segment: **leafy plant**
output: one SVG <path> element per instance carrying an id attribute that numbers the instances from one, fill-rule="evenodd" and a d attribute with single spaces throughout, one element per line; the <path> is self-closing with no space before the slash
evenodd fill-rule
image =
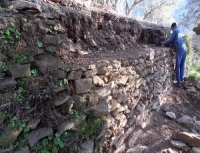
<path id="1" fill-rule="evenodd" d="M 15 41 L 20 39 L 21 37 L 21 35 L 19 29 L 18 30 L 12 22 L 11 26 L 12 24 L 12 27 L 6 29 L 0 30 L 0 40 L 2 40 L 2 44 L 1 44 L 0 48 L 2 48 L 6 49 L 8 47 L 5 45 L 12 44 L 15 42 Z"/>
<path id="2" fill-rule="evenodd" d="M 49 97 L 49 90 L 48 89 L 44 89 L 43 88 L 42 93 L 45 97 Z"/>
<path id="3" fill-rule="evenodd" d="M 69 112 L 69 113 L 72 118 L 76 118 L 79 117 L 78 111 L 74 109 L 71 109 Z"/>
<path id="4" fill-rule="evenodd" d="M 2 74 L 5 75 L 5 73 L 8 69 L 7 65 L 3 62 L 1 60 L 0 63 L 0 72 L 4 73 Z"/>
<path id="5" fill-rule="evenodd" d="M 197 63 L 193 63 L 188 73 L 186 74 L 189 76 L 194 76 L 195 77 L 197 81 L 200 81 L 200 65 Z"/>
<path id="6" fill-rule="evenodd" d="M 24 98 L 23 98 L 22 94 L 21 94 L 18 92 L 17 92 L 13 94 L 14 98 L 20 103 L 22 103 Z"/>
<path id="7" fill-rule="evenodd" d="M 17 83 L 19 87 L 24 87 L 25 85 L 26 84 L 30 82 L 30 79 L 28 78 L 19 78 L 21 79 L 17 80 Z"/>
<path id="8" fill-rule="evenodd" d="M 58 26 L 50 26 L 49 31 L 51 34 L 56 34 L 59 29 Z"/>
<path id="9" fill-rule="evenodd" d="M 21 121 L 20 119 L 15 116 L 16 117 L 9 118 L 9 120 L 8 127 L 11 128 L 16 128 L 14 127 L 22 129 L 26 126 L 25 122 Z"/>
<path id="10" fill-rule="evenodd" d="M 36 44 L 39 48 L 43 47 L 43 43 L 39 41 L 37 41 Z"/>
<path id="11" fill-rule="evenodd" d="M 33 55 L 29 53 L 27 54 L 21 53 L 17 55 L 15 59 L 17 64 L 27 63 L 29 60 L 30 62 L 30 60 L 33 56 Z"/>
<path id="12" fill-rule="evenodd" d="M 35 77 L 39 76 L 38 75 L 38 69 L 32 69 L 31 72 L 31 74 Z"/>
<path id="13" fill-rule="evenodd" d="M 89 114 L 88 114 L 85 121 L 81 123 L 78 127 L 78 128 L 80 132 L 80 134 L 79 132 L 80 136 L 86 138 L 84 139 L 90 138 L 94 138 L 97 133 L 97 132 L 100 127 L 104 122 L 103 118 L 95 118 Z"/>
<path id="14" fill-rule="evenodd" d="M 185 35 L 184 38 L 188 51 L 186 59 L 186 65 L 190 72 L 190 69 L 192 65 L 193 62 L 192 59 L 194 51 L 193 47 L 192 46 L 191 35 Z"/>
<path id="15" fill-rule="evenodd" d="M 58 80 L 58 83 L 60 87 L 64 85 L 68 84 L 68 80 L 66 79 L 62 79 Z"/>
<path id="16" fill-rule="evenodd" d="M 61 140 L 61 136 L 59 132 L 55 132 L 57 133 L 51 135 L 46 138 L 44 138 L 41 140 L 40 140 L 38 144 L 34 145 L 33 150 L 37 151 L 39 153 L 56 153 L 60 150 L 59 149 L 64 147 L 65 146 L 63 141 Z"/>

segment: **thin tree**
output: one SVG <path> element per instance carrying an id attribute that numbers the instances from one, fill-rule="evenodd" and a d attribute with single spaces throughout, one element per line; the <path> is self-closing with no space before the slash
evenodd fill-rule
<path id="1" fill-rule="evenodd" d="M 137 5 L 145 0 L 134 0 L 132 4 L 132 5 L 129 6 L 128 1 L 129 0 L 126 0 L 125 11 L 127 12 L 125 12 L 128 17 L 135 6 L 136 8 L 136 4 Z"/>

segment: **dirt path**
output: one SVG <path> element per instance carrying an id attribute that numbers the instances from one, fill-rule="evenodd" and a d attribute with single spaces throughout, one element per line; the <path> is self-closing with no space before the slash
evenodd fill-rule
<path id="1" fill-rule="evenodd" d="M 185 151 L 184 149 L 178 149 L 171 146 L 170 141 L 172 135 L 177 132 L 181 131 L 190 132 L 194 132 L 194 131 L 193 127 L 189 127 L 185 125 L 181 124 L 179 124 L 176 120 L 182 116 L 183 115 L 187 115 L 196 120 L 196 121 L 200 121 L 200 88 L 199 90 L 200 83 L 196 82 L 193 78 L 187 78 L 185 82 L 184 83 L 183 88 L 174 87 L 172 93 L 168 96 L 167 101 L 167 102 L 162 105 L 160 110 L 158 112 L 154 112 L 151 116 L 147 121 L 147 126 L 144 130 L 143 135 L 137 140 L 136 144 L 139 145 L 145 146 L 149 147 L 142 152 L 147 153 L 182 153 L 188 153 L 191 151 L 189 150 Z M 166 110 L 172 112 L 176 113 L 176 119 L 172 119 L 165 115 L 166 111 Z M 195 132 L 200 132 L 198 130 L 198 129 L 195 129 Z"/>

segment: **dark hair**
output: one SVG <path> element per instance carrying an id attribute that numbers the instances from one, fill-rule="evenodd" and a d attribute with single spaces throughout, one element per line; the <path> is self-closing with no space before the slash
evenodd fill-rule
<path id="1" fill-rule="evenodd" d="M 172 22 L 171 28 L 173 28 L 177 26 L 175 22 L 173 24 Z"/>

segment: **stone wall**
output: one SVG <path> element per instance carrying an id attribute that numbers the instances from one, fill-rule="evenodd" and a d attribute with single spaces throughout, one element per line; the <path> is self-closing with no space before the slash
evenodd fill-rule
<path id="1" fill-rule="evenodd" d="M 121 152 L 133 147 L 136 140 L 142 134 L 142 130 L 146 125 L 146 118 L 148 118 L 153 110 L 158 111 L 162 102 L 166 101 L 166 97 L 171 91 L 173 68 L 173 56 L 170 48 L 156 47 L 166 34 L 166 28 L 146 23 L 140 23 L 134 20 L 123 17 L 119 17 L 115 15 L 96 11 L 88 11 L 90 15 L 81 12 L 73 10 L 68 7 L 52 2 L 47 4 L 24 1 L 15 1 L 4 4 L 6 8 L 1 8 L 0 29 L 5 30 L 9 28 L 20 31 L 21 39 L 14 38 L 12 43 L 6 42 L 4 38 L 0 39 L 1 43 L 5 45 L 0 50 L 0 69 L 0 96 L 1 106 L 6 110 L 12 108 L 13 114 L 27 114 L 26 124 L 29 125 L 30 121 L 37 119 L 34 127 L 31 128 L 31 133 L 28 139 L 31 148 L 39 139 L 32 141 L 33 134 L 39 131 L 44 131 L 45 125 L 51 135 L 52 130 L 57 130 L 62 134 L 67 131 L 72 130 L 76 130 L 76 126 L 85 120 L 86 113 L 89 113 L 98 118 L 104 116 L 105 123 L 96 139 L 88 142 L 91 147 L 85 149 L 94 151 L 94 143 L 100 152 Z M 75 110 L 79 111 L 79 117 L 73 120 L 63 117 L 69 114 L 71 110 Z M 10 143 L 2 144 L 0 139 L 0 146 L 7 147 Z M 41 138 L 48 136 L 48 134 L 40 137 Z M 84 151 L 84 145 L 80 145 Z M 17 35 L 15 32 L 13 36 Z"/>
<path id="2" fill-rule="evenodd" d="M 120 152 L 125 151 L 125 148 L 133 148 L 136 140 L 142 133 L 142 129 L 146 127 L 146 118 L 148 118 L 153 110 L 158 111 L 162 103 L 166 101 L 166 97 L 171 91 L 173 64 L 170 49 L 164 48 L 155 48 L 153 49 L 148 47 L 143 49 L 145 52 L 140 54 L 137 56 L 124 59 L 117 59 L 110 61 L 105 61 L 105 60 L 97 62 L 96 65 L 90 65 L 85 68 L 77 67 L 76 69 L 72 68 L 68 75 L 68 80 L 73 80 L 74 86 L 74 93 L 76 96 L 80 96 L 87 101 L 90 110 L 95 117 L 106 116 L 106 124 L 104 133 L 98 137 L 97 141 L 106 143 L 104 152 Z M 99 141 L 102 139 L 107 139 L 105 140 Z M 79 73 L 79 79 L 77 77 Z"/>

